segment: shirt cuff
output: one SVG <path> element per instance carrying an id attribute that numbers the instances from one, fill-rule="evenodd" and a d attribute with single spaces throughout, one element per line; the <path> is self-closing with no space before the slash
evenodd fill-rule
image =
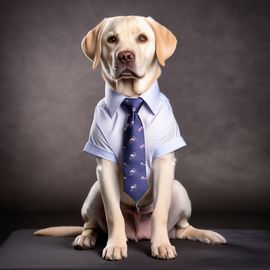
<path id="1" fill-rule="evenodd" d="M 83 153 L 84 152 L 88 154 L 108 160 L 112 161 L 113 162 L 118 163 L 118 161 L 114 154 L 113 153 L 106 150 L 105 149 L 90 142 L 87 142 L 83 149 Z"/>
<path id="2" fill-rule="evenodd" d="M 173 152 L 178 149 L 187 145 L 182 136 L 176 138 L 175 139 L 168 142 L 169 143 L 164 144 L 155 151 L 153 158 L 154 160 L 158 158 L 163 155 Z"/>

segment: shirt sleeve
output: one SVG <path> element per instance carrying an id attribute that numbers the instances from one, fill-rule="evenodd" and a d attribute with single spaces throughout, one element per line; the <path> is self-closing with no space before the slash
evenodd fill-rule
<path id="1" fill-rule="evenodd" d="M 117 159 L 115 155 L 110 147 L 103 130 L 102 129 L 102 125 L 100 125 L 97 121 L 97 116 L 95 111 L 95 114 L 92 125 L 90 131 L 89 138 L 83 149 L 83 153 L 84 152 L 91 155 L 109 160 L 114 162 L 117 163 Z"/>
<path id="2" fill-rule="evenodd" d="M 167 120 L 164 125 L 162 134 L 160 134 L 159 141 L 156 148 L 155 149 L 153 159 L 156 159 L 161 156 L 172 152 L 178 149 L 187 145 L 185 141 L 181 135 L 180 132 L 178 125 L 174 116 L 172 112 L 170 116 Z"/>

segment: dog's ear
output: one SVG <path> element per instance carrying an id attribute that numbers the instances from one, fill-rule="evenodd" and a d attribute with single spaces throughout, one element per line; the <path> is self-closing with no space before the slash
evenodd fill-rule
<path id="1" fill-rule="evenodd" d="M 105 19 L 99 23 L 96 27 L 89 31 L 82 41 L 81 46 L 84 53 L 89 59 L 93 61 L 93 69 L 95 69 L 99 63 L 101 50 L 100 37 L 101 39 L 101 33 L 103 29 L 106 19 Z"/>
<path id="2" fill-rule="evenodd" d="M 165 62 L 173 53 L 176 47 L 177 41 L 176 37 L 174 36 L 172 32 L 162 25 L 160 24 L 150 17 L 146 17 L 147 21 L 151 27 L 154 32 L 155 36 L 156 53 L 159 63 L 163 66 L 165 66 Z"/>

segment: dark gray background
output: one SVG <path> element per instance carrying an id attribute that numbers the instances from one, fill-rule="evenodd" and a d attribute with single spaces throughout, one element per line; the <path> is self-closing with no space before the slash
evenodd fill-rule
<path id="1" fill-rule="evenodd" d="M 139 0 L 103 1 L 0 1 L 0 24 L 1 29 L 0 52 L 0 151 L 1 211 L 79 211 L 85 197 L 95 178 L 95 159 L 81 152 L 87 139 L 95 105 L 104 96 L 104 83 L 98 70 L 90 70 L 90 63 L 83 54 L 80 47 L 81 38 L 104 17 L 130 14 L 151 16 L 174 32 L 179 42 L 176 52 L 168 62 L 159 81 L 162 90 L 170 99 L 183 136 L 189 145 L 177 152 L 178 163 L 175 175 L 188 190 L 195 210 L 269 211 L 270 143 L 269 113 L 270 57 L 270 1 L 143 1 Z"/>

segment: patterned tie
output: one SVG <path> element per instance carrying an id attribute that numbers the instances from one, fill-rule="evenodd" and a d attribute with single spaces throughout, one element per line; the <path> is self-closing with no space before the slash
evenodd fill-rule
<path id="1" fill-rule="evenodd" d="M 140 98 L 126 98 L 121 104 L 128 113 L 128 117 L 126 125 L 124 128 L 123 139 L 123 160 L 124 192 L 137 202 L 143 195 L 147 191 L 148 187 L 148 183 L 146 175 L 145 158 L 145 153 L 144 134 L 143 125 L 138 113 L 144 101 Z"/>

